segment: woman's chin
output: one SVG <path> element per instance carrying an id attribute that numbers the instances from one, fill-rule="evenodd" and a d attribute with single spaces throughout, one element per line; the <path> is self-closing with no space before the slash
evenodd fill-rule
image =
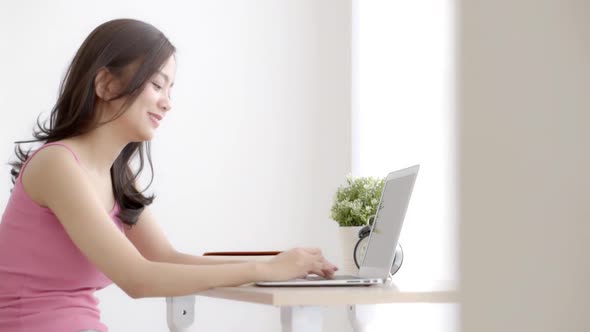
<path id="1" fill-rule="evenodd" d="M 140 142 L 151 141 L 155 136 L 155 131 L 151 130 L 152 131 L 146 131 L 136 134 L 134 140 L 132 140 L 136 142 Z"/>

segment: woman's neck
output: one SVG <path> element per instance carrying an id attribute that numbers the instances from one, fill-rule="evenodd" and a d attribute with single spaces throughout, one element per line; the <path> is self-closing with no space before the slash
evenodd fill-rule
<path id="1" fill-rule="evenodd" d="M 89 172 L 99 175 L 108 175 L 112 165 L 123 149 L 129 142 L 117 136 L 115 131 L 111 123 L 106 123 L 85 134 L 67 139 L 63 140 L 64 143 L 69 144 L 76 150 L 82 162 Z"/>

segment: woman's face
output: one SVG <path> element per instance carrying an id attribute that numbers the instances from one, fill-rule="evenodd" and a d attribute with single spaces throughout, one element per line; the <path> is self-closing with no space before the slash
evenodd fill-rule
<path id="1" fill-rule="evenodd" d="M 172 107 L 170 97 L 171 93 L 171 89 L 174 83 L 176 70 L 176 63 L 173 55 L 165 63 L 161 69 L 148 79 L 142 91 L 133 103 L 129 107 L 116 121 L 122 127 L 123 133 L 130 142 L 150 141 L 154 136 L 156 130 Z"/>

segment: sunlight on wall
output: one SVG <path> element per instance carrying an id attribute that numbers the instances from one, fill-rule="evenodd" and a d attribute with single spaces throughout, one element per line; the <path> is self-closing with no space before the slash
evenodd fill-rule
<path id="1" fill-rule="evenodd" d="M 406 254 L 404 264 L 394 279 L 414 279 L 441 280 L 456 279 L 457 274 L 454 169 L 454 3 L 450 0 L 426 1 L 367 1 L 353 0 L 352 23 L 353 30 L 352 109 L 352 171 L 355 176 L 386 176 L 388 172 L 416 164 L 421 166 L 400 240 Z M 380 305 L 376 324 L 385 330 L 393 326 L 406 325 L 400 331 L 454 331 L 457 313 L 456 305 L 398 305 Z"/>

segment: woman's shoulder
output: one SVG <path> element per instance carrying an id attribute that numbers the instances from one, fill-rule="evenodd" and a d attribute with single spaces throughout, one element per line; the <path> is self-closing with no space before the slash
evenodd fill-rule
<path id="1" fill-rule="evenodd" d="M 23 167 L 27 169 L 29 173 L 32 173 L 32 168 L 42 173 L 43 172 L 51 169 L 48 165 L 56 165 L 73 163 L 79 163 L 79 159 L 73 149 L 63 141 L 54 142 L 45 144 L 40 147 L 31 154 Z"/>
<path id="2" fill-rule="evenodd" d="M 45 144 L 31 154 L 21 170 L 20 180 L 27 194 L 37 203 L 44 206 L 44 193 L 49 192 L 48 188 L 45 188 L 50 178 L 57 177 L 67 176 L 63 171 L 67 169 L 71 169 L 71 166 L 79 164 L 78 158 L 73 151 L 66 145 L 60 142 Z"/>

